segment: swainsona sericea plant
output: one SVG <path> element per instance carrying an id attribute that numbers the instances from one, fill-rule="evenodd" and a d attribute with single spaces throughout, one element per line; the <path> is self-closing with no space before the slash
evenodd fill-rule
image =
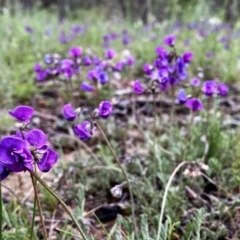
<path id="1" fill-rule="evenodd" d="M 148 86 L 144 87 L 143 83 L 139 79 L 132 82 L 132 89 L 135 94 L 142 94 L 148 89 L 152 90 L 153 86 L 157 85 L 160 91 L 174 90 L 174 96 L 179 104 L 183 104 L 194 112 L 197 111 L 201 111 L 204 107 L 199 95 L 199 93 L 197 97 L 187 95 L 186 90 L 182 87 L 184 83 L 188 77 L 187 69 L 192 60 L 194 56 L 192 52 L 186 52 L 178 56 L 175 46 L 176 36 L 171 35 L 164 38 L 163 43 L 170 48 L 170 51 L 165 49 L 163 46 L 158 46 L 155 51 L 157 56 L 156 57 L 152 64 L 145 63 L 143 66 L 143 70 L 148 81 Z M 197 90 L 192 92 L 202 92 L 203 96 L 210 97 L 218 96 L 225 97 L 228 93 L 228 87 L 223 83 L 219 83 L 214 80 L 208 80 L 202 83 L 200 79 L 195 77 L 191 79 L 188 85 Z M 176 90 L 178 89 L 176 97 L 175 94 Z"/>
<path id="2" fill-rule="evenodd" d="M 34 112 L 34 108 L 27 106 L 19 106 L 14 109 L 9 111 L 9 114 L 17 120 L 20 124 L 19 131 L 12 135 L 7 136 L 1 139 L 0 144 L 0 179 L 3 180 L 8 176 L 10 172 L 34 171 L 34 165 L 36 164 L 41 172 L 48 172 L 58 160 L 58 154 L 51 148 L 46 135 L 42 130 L 38 129 L 33 129 L 29 131 L 26 131 L 26 128 L 29 123 L 32 116 Z"/>

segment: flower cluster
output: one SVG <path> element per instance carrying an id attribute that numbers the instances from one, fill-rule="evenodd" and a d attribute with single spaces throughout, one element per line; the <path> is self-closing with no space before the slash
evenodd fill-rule
<path id="1" fill-rule="evenodd" d="M 86 75 L 82 78 L 90 80 L 89 82 L 83 81 L 80 84 L 80 89 L 86 92 L 91 92 L 95 89 L 96 83 L 103 85 L 107 83 L 110 79 L 111 75 L 117 74 L 127 68 L 132 66 L 135 62 L 134 58 L 129 51 L 124 51 L 119 59 L 119 57 L 113 49 L 106 49 L 103 59 L 95 55 L 86 55 L 81 47 L 74 47 L 69 49 L 67 58 L 63 58 L 58 54 L 46 54 L 44 58 L 45 66 L 44 68 L 40 63 L 35 64 L 34 71 L 36 75 L 36 79 L 40 82 L 48 80 L 59 80 L 66 81 L 70 79 L 75 79 L 79 80 L 81 78 L 79 76 L 83 74 Z"/>
<path id="2" fill-rule="evenodd" d="M 89 121 L 86 120 L 82 122 L 82 123 L 74 125 L 73 128 L 75 134 L 82 140 L 86 140 L 90 138 L 92 136 L 94 128 L 94 123 L 92 123 Z M 91 117 L 95 117 L 97 116 L 103 119 L 107 119 L 111 115 L 113 110 L 113 106 L 111 102 L 109 101 L 101 101 L 99 105 L 97 110 L 95 111 L 94 112 L 94 116 Z M 63 106 L 63 115 L 66 120 L 71 122 L 75 121 L 77 117 L 80 112 L 80 109 L 74 109 L 71 104 L 68 103 Z"/>
<path id="3" fill-rule="evenodd" d="M 176 38 L 172 35 L 164 38 L 163 43 L 169 47 L 170 47 L 170 51 L 166 50 L 163 46 L 157 46 L 156 51 L 157 56 L 151 65 L 147 63 L 143 65 L 143 70 L 146 76 L 150 80 L 150 84 L 152 87 L 154 83 L 157 83 L 159 89 L 163 91 L 167 91 L 170 89 L 175 89 L 182 84 L 188 78 L 187 69 L 193 58 L 193 52 L 186 52 L 181 55 L 178 55 L 175 48 L 175 44 Z M 213 80 L 204 81 L 202 85 L 200 78 L 194 78 L 190 80 L 190 85 L 195 88 L 200 87 L 203 94 L 208 97 L 218 95 L 222 97 L 226 96 L 228 92 L 228 87 L 223 83 L 218 83 Z M 189 98 L 186 93 L 184 89 L 180 87 L 177 94 L 177 99 L 178 103 L 183 104 L 188 108 L 192 109 L 192 111 L 199 111 L 203 109 L 203 105 L 202 101 L 198 98 L 193 97 Z M 140 94 L 144 93 L 145 89 L 143 85 L 140 80 L 135 80 L 132 86 L 134 94 Z"/>
<path id="4" fill-rule="evenodd" d="M 9 114 L 22 124 L 18 131 L 13 135 L 7 136 L 1 139 L 0 144 L 0 179 L 2 180 L 6 178 L 9 174 L 11 172 L 33 171 L 35 163 L 41 172 L 48 172 L 57 161 L 58 159 L 58 155 L 55 151 L 50 148 L 50 144 L 48 143 L 46 134 L 42 130 L 38 129 L 33 129 L 28 132 L 24 131 L 32 116 L 34 112 L 34 109 L 28 106 L 19 106 L 9 112 Z"/>

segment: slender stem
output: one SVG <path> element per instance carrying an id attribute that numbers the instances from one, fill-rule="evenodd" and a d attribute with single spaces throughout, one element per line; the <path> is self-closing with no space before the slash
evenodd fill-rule
<path id="1" fill-rule="evenodd" d="M 0 240 L 4 239 L 2 237 L 2 220 L 3 216 L 2 211 L 2 191 L 1 180 L 0 183 Z"/>
<path id="2" fill-rule="evenodd" d="M 30 240 L 34 239 L 33 238 L 34 228 L 35 217 L 36 213 L 36 197 L 34 194 L 34 202 L 33 211 L 31 224 L 30 235 Z"/>
<path id="3" fill-rule="evenodd" d="M 34 190 L 35 195 L 35 199 L 37 203 L 39 213 L 40 217 L 41 225 L 42 223 L 43 233 L 44 239 L 47 240 L 47 235 L 48 237 L 45 224 L 43 217 L 43 214 L 40 201 L 38 193 L 37 186 L 35 179 L 32 172 L 30 172 L 31 176 L 31 178 Z M 36 213 L 32 214 L 35 215 L 35 214 Z M 33 220 L 34 222 L 34 219 Z"/>
<path id="4" fill-rule="evenodd" d="M 155 167 L 157 167 L 154 169 L 158 170 L 158 161 L 155 155 L 156 139 L 156 128 L 157 130 L 156 121 L 156 101 L 155 92 L 155 88 L 152 88 L 153 102 L 153 109 L 154 113 L 153 111 L 154 119 L 154 129 L 153 136 L 154 134 L 153 138 L 154 136 L 153 143 L 153 158 L 155 159 L 156 165 Z M 156 176 L 157 175 L 152 176 L 154 177 L 153 182 L 156 189 L 157 189 Z"/>
<path id="5" fill-rule="evenodd" d="M 131 203 L 131 205 L 133 217 L 134 230 L 137 237 L 137 227 L 135 214 L 135 210 L 133 194 L 129 179 L 127 174 L 120 162 L 115 153 L 111 145 L 102 129 L 98 123 L 96 121 L 96 125 L 99 130 L 103 136 L 113 156 L 115 160 L 122 172 L 124 176 L 127 183 L 127 184 L 129 191 Z"/>
<path id="6" fill-rule="evenodd" d="M 156 240 L 160 240 L 160 238 L 162 226 L 163 217 L 166 203 L 168 192 L 170 188 L 172 182 L 174 178 L 174 177 L 178 171 L 179 171 L 181 167 L 188 163 L 189 162 L 184 161 L 180 163 L 175 169 L 172 173 L 170 177 L 166 186 L 165 191 L 163 197 L 161 208 L 161 210 L 158 223 L 158 231 Z"/>
<path id="7" fill-rule="evenodd" d="M 87 240 L 87 238 L 81 228 L 73 214 L 72 214 L 70 209 L 67 206 L 56 193 L 53 192 L 50 188 L 37 174 L 38 173 L 32 172 L 31 171 L 32 176 L 38 181 L 39 181 L 42 186 L 53 196 L 56 198 L 63 207 L 65 210 L 69 215 L 72 220 L 75 224 L 83 239 L 86 240 Z"/>

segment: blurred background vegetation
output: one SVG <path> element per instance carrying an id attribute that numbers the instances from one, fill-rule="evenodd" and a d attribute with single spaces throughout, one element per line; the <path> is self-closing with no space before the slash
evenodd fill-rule
<path id="1" fill-rule="evenodd" d="M 51 12 L 58 12 L 59 18 L 61 20 L 67 17 L 80 19 L 81 17 L 78 13 L 78 9 L 85 10 L 96 9 L 101 9 L 101 13 L 105 15 L 106 17 L 119 16 L 131 21 L 141 20 L 146 24 L 155 21 L 163 21 L 166 19 L 173 19 L 192 21 L 199 19 L 201 17 L 209 17 L 215 15 L 217 15 L 221 17 L 223 21 L 228 22 L 232 25 L 238 20 L 238 15 L 240 8 L 240 0 L 179 0 L 133 0 L 87 0 L 11 0 L 1 0 L 0 3 L 1 12 L 8 8 L 13 15 L 19 10 L 19 6 L 23 8 L 23 10 L 30 11 L 34 9 L 46 9 Z"/>

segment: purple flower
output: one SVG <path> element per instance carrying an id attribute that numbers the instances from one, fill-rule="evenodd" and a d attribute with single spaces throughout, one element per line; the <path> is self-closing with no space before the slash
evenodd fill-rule
<path id="1" fill-rule="evenodd" d="M 175 36 L 171 35 L 166 37 L 165 37 L 163 41 L 165 45 L 166 43 L 166 45 L 171 47 L 174 46 L 176 38 Z"/>
<path id="2" fill-rule="evenodd" d="M 220 83 L 218 86 L 218 94 L 223 97 L 227 95 L 229 90 L 228 89 L 227 85 L 223 83 Z"/>
<path id="3" fill-rule="evenodd" d="M 29 27 L 31 26 L 26 26 L 25 29 L 25 31 L 29 33 L 33 33 L 33 28 Z"/>
<path id="4" fill-rule="evenodd" d="M 190 82 L 191 86 L 198 87 L 200 84 L 200 79 L 198 78 L 193 78 L 193 80 L 192 78 Z"/>
<path id="5" fill-rule="evenodd" d="M 58 159 L 58 155 L 54 150 L 50 149 L 48 149 L 43 155 L 39 162 L 37 164 L 40 171 L 44 172 L 48 172 L 57 161 Z"/>
<path id="6" fill-rule="evenodd" d="M 68 53 L 69 53 L 69 54 L 72 58 L 76 58 L 80 57 L 83 51 L 81 47 L 74 47 L 70 49 Z"/>
<path id="7" fill-rule="evenodd" d="M 130 66 L 134 65 L 135 61 L 135 60 L 133 56 L 129 56 L 126 61 L 126 63 L 129 67 Z"/>
<path id="8" fill-rule="evenodd" d="M 118 72 L 122 71 L 125 66 L 125 64 L 121 61 L 115 64 L 117 65 L 114 66 L 114 70 L 116 71 L 120 71 Z"/>
<path id="9" fill-rule="evenodd" d="M 201 111 L 203 109 L 203 105 L 201 101 L 200 100 L 196 98 L 191 98 L 193 99 L 188 99 L 186 103 L 185 104 L 186 107 L 192 109 L 192 111 Z"/>
<path id="10" fill-rule="evenodd" d="M 109 49 L 107 50 L 106 50 L 105 54 L 105 58 L 109 60 L 113 59 L 116 55 L 116 53 L 113 49 Z"/>
<path id="11" fill-rule="evenodd" d="M 49 65 L 53 63 L 53 59 L 51 54 L 45 54 L 44 58 L 44 62 Z"/>
<path id="12" fill-rule="evenodd" d="M 31 118 L 34 112 L 34 109 L 32 107 L 21 105 L 23 106 L 19 106 L 14 109 L 9 111 L 9 114 L 20 122 L 23 122 L 27 124 L 30 122 L 30 118 Z"/>
<path id="13" fill-rule="evenodd" d="M 101 61 L 97 56 L 93 56 L 92 59 L 95 66 L 99 65 L 101 62 Z"/>
<path id="14" fill-rule="evenodd" d="M 184 89 L 180 89 L 178 92 L 177 98 L 179 103 L 182 104 L 186 103 L 187 99 L 187 97 Z"/>
<path id="15" fill-rule="evenodd" d="M 92 63 L 92 61 L 90 57 L 89 56 L 85 56 L 83 59 L 83 62 L 84 66 L 90 66 Z"/>
<path id="16" fill-rule="evenodd" d="M 111 115 L 112 111 L 112 103 L 109 101 L 102 101 L 99 105 L 98 109 L 98 113 L 99 117 L 104 118 L 102 119 L 106 119 Z"/>
<path id="17" fill-rule="evenodd" d="M 49 73 L 50 73 L 48 69 L 43 69 L 37 72 L 37 76 L 36 77 L 39 82 L 40 80 L 40 82 L 45 80 L 49 75 Z"/>
<path id="18" fill-rule="evenodd" d="M 131 38 L 127 35 L 124 35 L 122 38 L 122 43 L 123 45 L 127 45 L 131 42 Z"/>
<path id="19" fill-rule="evenodd" d="M 46 134 L 42 131 L 38 129 L 34 129 L 29 132 L 25 134 L 26 141 L 30 144 L 31 148 L 31 150 L 34 154 L 35 158 L 37 158 L 37 164 L 40 171 L 44 172 L 48 172 L 57 161 L 58 159 L 58 154 L 53 150 L 49 148 L 49 145 L 47 141 L 47 138 Z"/>
<path id="20" fill-rule="evenodd" d="M 103 86 L 107 81 L 108 83 L 109 77 L 108 75 L 107 72 L 100 70 L 99 72 L 98 70 L 97 77 L 98 80 Z"/>
<path id="21" fill-rule="evenodd" d="M 37 73 L 41 71 L 42 69 L 42 67 L 40 63 L 36 63 L 34 66 L 33 70 Z"/>
<path id="22" fill-rule="evenodd" d="M 133 85 L 133 89 L 134 93 L 138 94 L 142 94 L 144 91 L 143 87 L 140 81 L 138 80 L 136 80 L 134 81 L 132 87 Z"/>
<path id="23" fill-rule="evenodd" d="M 85 121 L 80 124 L 74 126 L 73 129 L 76 135 L 82 140 L 86 140 L 90 138 L 92 134 L 91 129 L 91 125 L 89 121 Z"/>
<path id="24" fill-rule="evenodd" d="M 143 65 L 143 69 L 145 74 L 147 75 L 151 75 L 152 71 L 153 71 L 153 67 L 150 65 L 146 63 L 146 64 Z"/>
<path id="25" fill-rule="evenodd" d="M 63 114 L 65 119 L 69 121 L 74 121 L 77 116 L 77 114 L 74 110 L 71 104 L 65 104 L 63 107 Z"/>
<path id="26" fill-rule="evenodd" d="M 158 46 L 155 50 L 156 54 L 160 57 L 162 58 L 166 58 L 167 56 L 167 52 L 162 46 Z"/>
<path id="27" fill-rule="evenodd" d="M 10 136 L 6 136 L 8 137 L 3 138 L 0 143 L 0 163 L 5 167 L 11 171 L 15 172 L 19 172 L 27 170 L 32 171 L 33 171 L 33 158 L 30 152 L 27 147 L 27 142 L 17 137 Z"/>
<path id="28" fill-rule="evenodd" d="M 186 79 L 187 75 L 186 68 L 186 66 L 182 58 L 180 57 L 179 57 L 176 62 L 176 68 L 179 79 L 182 80 Z"/>
<path id="29" fill-rule="evenodd" d="M 9 175 L 10 171 L 1 163 L 0 164 L 0 181 L 2 181 Z"/>
<path id="30" fill-rule="evenodd" d="M 86 92 L 92 92 L 94 89 L 95 88 L 91 85 L 85 82 L 82 82 L 81 85 L 81 89 Z"/>
<path id="31" fill-rule="evenodd" d="M 185 64 L 186 62 L 186 64 L 190 63 L 193 58 L 193 56 L 194 56 L 192 52 L 187 52 L 183 54 L 182 57 L 182 58 Z"/>
<path id="32" fill-rule="evenodd" d="M 202 92 L 207 96 L 209 97 L 216 93 L 217 93 L 218 87 L 216 82 L 212 80 L 208 80 L 210 81 L 205 81 L 203 84 L 202 88 Z"/>

